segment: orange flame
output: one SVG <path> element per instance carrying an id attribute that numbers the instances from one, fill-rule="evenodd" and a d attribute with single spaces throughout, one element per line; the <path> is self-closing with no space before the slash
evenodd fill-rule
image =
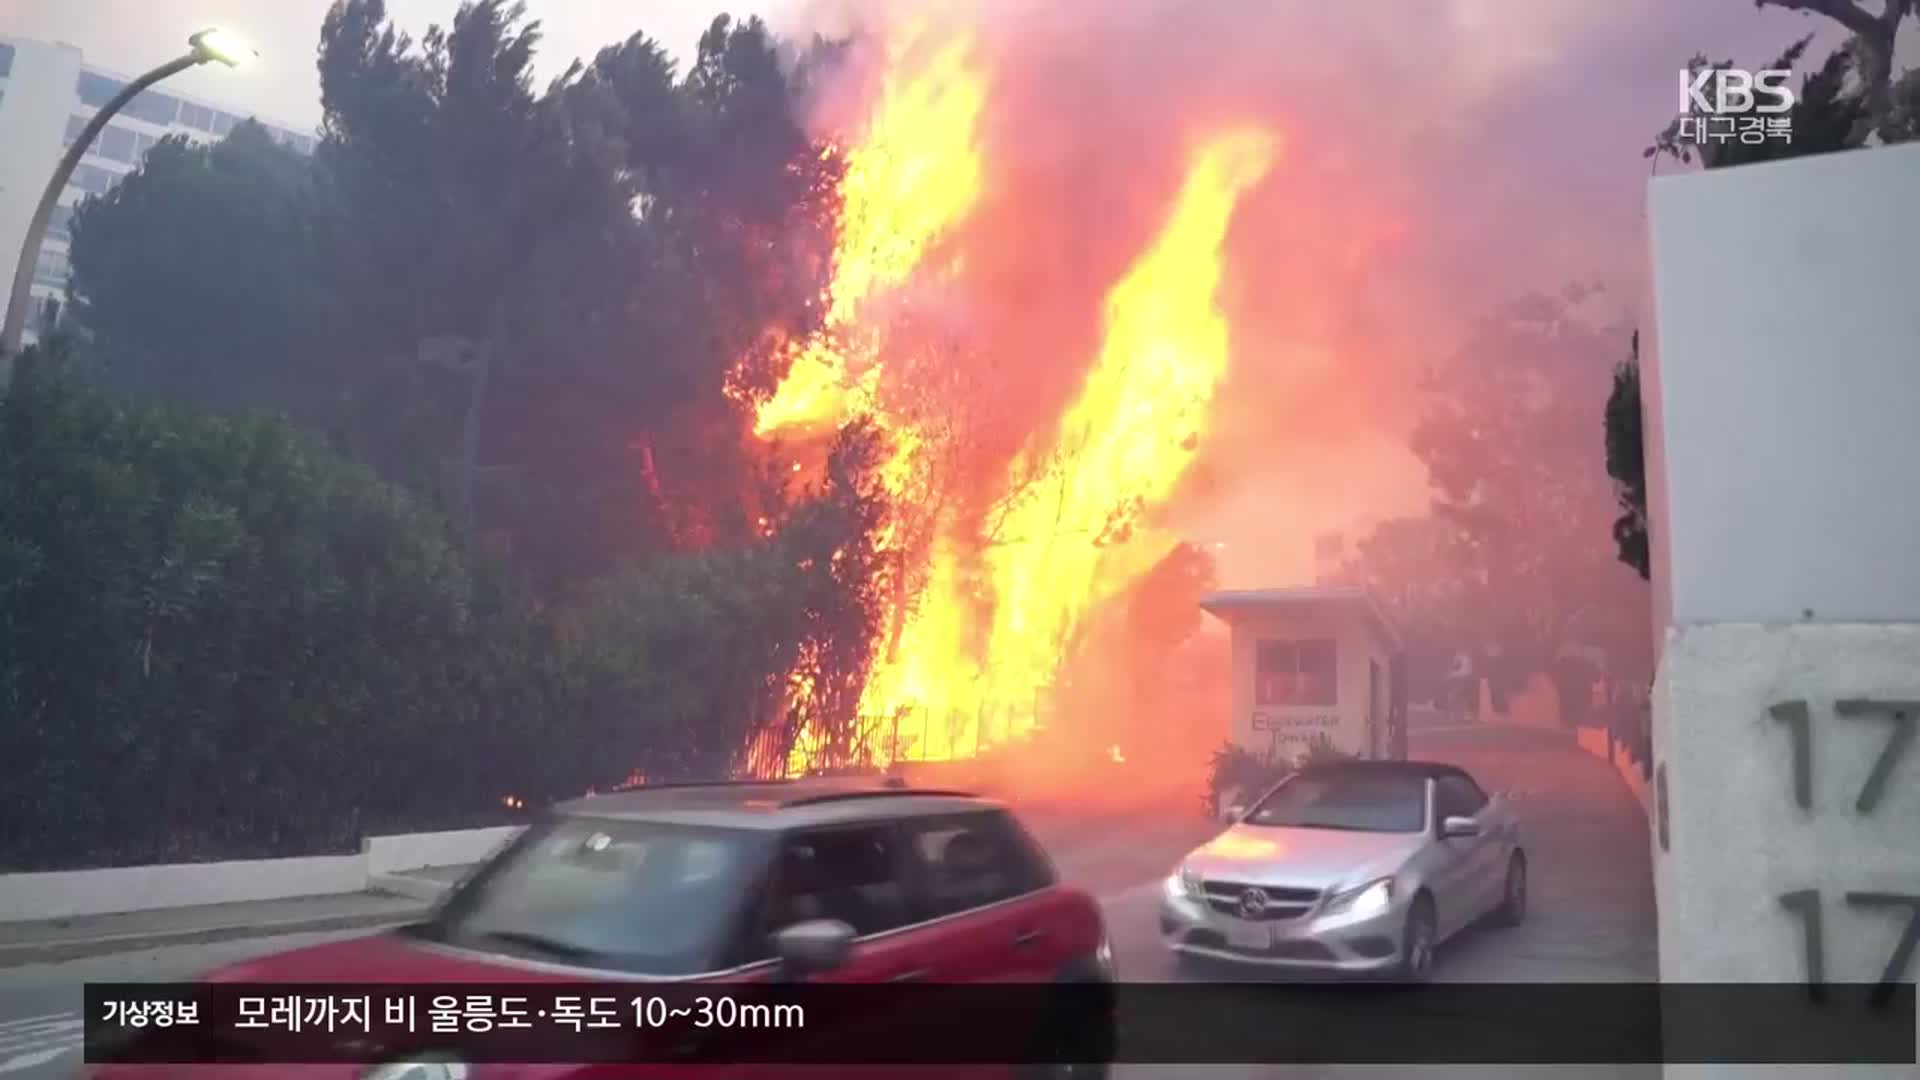
<path id="1" fill-rule="evenodd" d="M 796 347 L 787 377 L 756 415 L 756 434 L 836 423 L 855 412 L 872 409 L 879 373 L 877 336 L 858 320 L 863 306 L 877 294 L 902 283 L 919 267 L 929 248 L 971 212 L 980 194 L 982 169 L 975 143 L 977 124 L 986 99 L 986 81 L 976 65 L 974 39 L 966 34 L 928 51 L 926 23 L 918 23 L 891 41 L 880 101 L 859 144 L 848 151 L 840 191 L 839 228 L 823 332 Z M 900 72 L 924 54 L 926 62 L 911 78 L 901 78 Z"/>
<path id="2" fill-rule="evenodd" d="M 1052 429 L 1034 434 L 980 505 L 995 534 L 984 538 L 954 524 L 969 515 L 942 515 L 924 549 L 919 589 L 891 610 L 858 709 L 871 727 L 865 739 L 882 765 L 894 758 L 934 761 L 966 757 L 1030 733 L 1037 723 L 1036 699 L 1049 687 L 1074 632 L 1097 605 L 1137 580 L 1175 545 L 1152 513 L 1171 499 L 1196 456 L 1230 358 L 1230 329 L 1217 303 L 1224 240 L 1240 197 L 1267 174 L 1279 152 L 1277 139 L 1261 131 L 1229 131 L 1200 143 L 1158 235 L 1106 295 L 1103 341 L 1075 398 Z M 969 35 L 929 48 L 923 24 L 893 43 L 880 96 L 860 140 L 848 150 L 828 311 L 821 333 L 793 347 L 789 375 L 756 414 L 756 432 L 819 431 L 868 412 L 895 444 L 882 478 L 891 494 L 902 495 L 922 468 L 929 437 L 881 393 L 882 350 L 904 348 L 872 301 L 943 270 L 930 256 L 967 221 L 981 194 L 983 171 L 976 130 L 989 90 Z M 825 742 L 818 731 L 803 731 L 792 750 L 789 771 L 803 771 Z M 898 521 L 882 527 L 883 543 L 903 543 Z"/>
<path id="3" fill-rule="evenodd" d="M 1009 489 L 998 506 L 1003 534 L 982 565 L 993 604 L 984 654 L 965 648 L 971 606 L 960 590 L 962 545 L 950 542 L 936 546 L 927 587 L 909 617 L 892 657 L 877 665 L 861 702 L 863 715 L 884 715 L 903 708 L 936 711 L 923 720 L 914 758 L 933 761 L 959 756 L 982 739 L 981 713 L 1024 703 L 1027 695 L 1049 685 L 1072 632 L 1091 607 L 1135 580 L 1171 549 L 1176 540 L 1151 528 L 1141 515 L 1170 497 L 1196 454 L 1215 386 L 1228 369 L 1228 329 L 1214 298 L 1221 274 L 1219 255 L 1234 205 L 1270 166 L 1275 146 L 1269 137 L 1236 133 L 1208 144 L 1197 156 L 1167 225 L 1158 240 L 1108 295 L 1106 343 L 1079 396 L 1050 440 L 1033 446 L 1009 469 Z M 1002 737 L 1022 735 L 1033 724 L 1032 715 L 1014 712 Z M 1042 480 L 1021 484 L 1016 478 L 1036 475 Z"/>

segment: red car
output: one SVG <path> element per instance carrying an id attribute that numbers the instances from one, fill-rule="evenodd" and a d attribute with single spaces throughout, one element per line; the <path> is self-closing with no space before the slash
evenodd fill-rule
<path id="1" fill-rule="evenodd" d="M 1061 884 L 1047 855 L 1003 805 L 963 793 L 908 789 L 898 781 L 807 779 L 781 783 L 724 783 L 655 787 L 579 799 L 556 808 L 458 886 L 430 919 L 389 933 L 295 950 L 219 969 L 208 979 L 231 982 L 483 983 L 656 979 L 740 982 L 785 978 L 863 982 L 920 980 L 940 983 L 1112 980 L 1111 954 L 1098 904 L 1084 891 Z M 439 1080 L 689 1074 L 689 1066 L 397 1064 L 393 1066 L 104 1066 L 95 1076 L 272 1075 Z M 803 1071 L 824 1076 L 866 1071 L 821 1066 Z"/>

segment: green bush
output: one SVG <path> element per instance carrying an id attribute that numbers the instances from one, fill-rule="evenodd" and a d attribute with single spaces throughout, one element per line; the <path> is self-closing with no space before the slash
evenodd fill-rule
<path id="1" fill-rule="evenodd" d="M 1298 769 L 1306 766 L 1355 760 L 1357 756 L 1338 750 L 1324 736 L 1312 743 L 1300 754 L 1291 757 L 1271 754 L 1258 754 L 1231 741 L 1224 743 L 1214 752 L 1209 767 L 1205 804 L 1207 817 L 1214 817 L 1219 811 L 1221 797 L 1230 790 L 1236 790 L 1249 801 L 1263 794 Z"/>
<path id="2" fill-rule="evenodd" d="M 440 512 L 273 418 L 125 404 L 65 379 L 52 358 L 29 353 L 0 405 L 0 822 L 0 871 L 351 851 L 368 832 L 455 828 L 515 819 L 526 808 L 621 784 L 636 773 L 659 780 L 781 770 L 799 724 L 816 722 L 845 741 L 889 567 L 870 540 L 882 508 L 870 477 L 881 448 L 871 430 L 855 425 L 836 442 L 825 481 L 781 507 L 774 534 L 731 548 L 675 555 L 586 586 L 547 612 L 510 594 L 504 574 L 468 554 Z M 798 670 L 813 692 L 795 701 L 787 679 Z"/>
<path id="3" fill-rule="evenodd" d="M 470 564 L 436 512 L 271 418 L 208 415 L 164 407 L 129 407 L 65 381 L 47 358 L 29 355 L 0 405 L 0 811 L 0 870 L 351 849 L 366 830 L 424 820 L 465 822 L 499 818 L 503 794 L 543 795 L 523 788 L 550 712 L 541 639 L 491 574 Z"/>

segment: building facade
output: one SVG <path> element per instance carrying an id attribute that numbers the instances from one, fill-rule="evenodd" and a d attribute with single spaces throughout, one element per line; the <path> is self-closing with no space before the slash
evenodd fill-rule
<path id="1" fill-rule="evenodd" d="M 129 81 L 127 77 L 86 64 L 81 49 L 66 44 L 0 36 L 0 262 L 7 284 L 0 287 L 0 313 L 27 227 L 47 182 L 59 160 L 95 113 Z M 61 194 L 36 265 L 32 290 L 35 307 L 27 323 L 27 341 L 32 342 L 65 305 L 69 280 L 69 225 L 74 211 L 86 198 L 107 192 L 137 166 L 160 139 L 178 135 L 199 143 L 222 139 L 243 120 L 256 119 L 286 146 L 311 154 L 316 141 L 312 134 L 250 114 L 155 88 L 140 95 L 121 110 L 100 133 Z"/>

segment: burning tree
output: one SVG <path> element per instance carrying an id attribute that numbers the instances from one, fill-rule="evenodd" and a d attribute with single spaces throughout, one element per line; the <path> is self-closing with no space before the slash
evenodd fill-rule
<path id="1" fill-rule="evenodd" d="M 1195 456 L 1229 358 L 1229 328 L 1217 305 L 1223 243 L 1238 198 L 1265 175 L 1278 149 L 1272 136 L 1260 130 L 1225 130 L 1199 142 L 1157 235 L 1106 295 L 1103 338 L 1077 389 L 1059 413 L 1023 430 L 1004 424 L 1007 400 L 991 395 L 1003 377 L 941 311 L 967 309 L 955 243 L 981 198 L 984 168 L 977 126 L 990 84 L 965 33 L 941 39 L 919 23 L 888 40 L 874 108 L 840 143 L 844 164 L 837 243 L 821 332 L 789 342 L 787 377 L 756 405 L 756 429 L 764 435 L 806 436 L 863 415 L 890 440 L 891 457 L 878 469 L 891 506 L 877 530 L 882 548 L 899 560 L 857 710 L 867 730 L 849 735 L 814 724 L 796 743 L 794 767 L 810 767 L 824 748 L 861 743 L 878 758 L 952 759 L 1033 729 L 1038 695 L 1053 684 L 1096 608 L 1120 596 L 1176 547 L 1155 512 L 1175 494 Z"/>

